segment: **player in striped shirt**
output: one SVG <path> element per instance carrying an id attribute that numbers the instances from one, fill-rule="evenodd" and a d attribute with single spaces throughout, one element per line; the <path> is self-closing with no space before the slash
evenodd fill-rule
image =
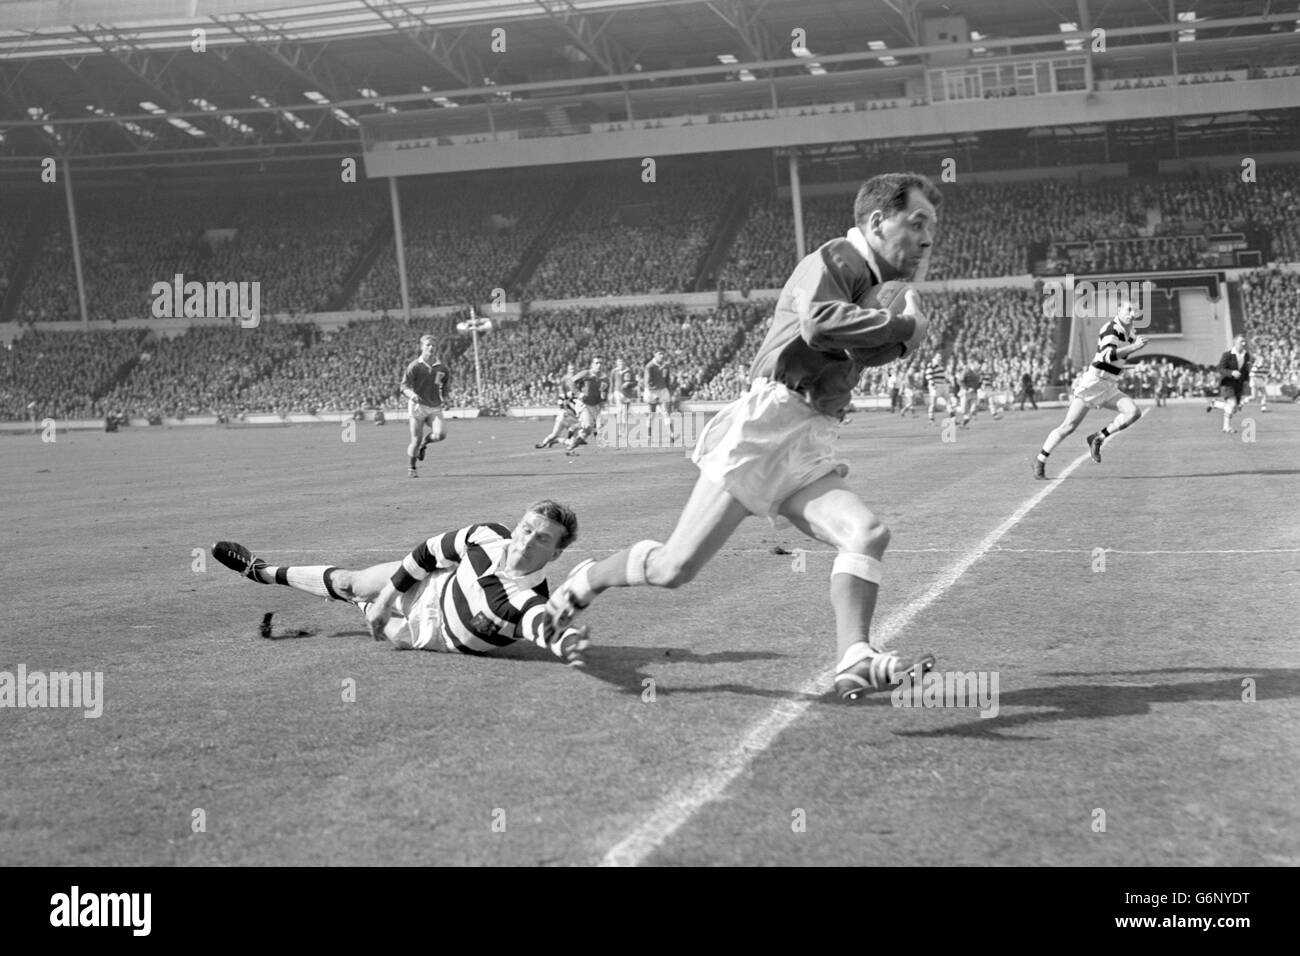
<path id="1" fill-rule="evenodd" d="M 1110 424 L 1087 437 L 1086 441 L 1093 460 L 1099 464 L 1101 447 L 1109 436 L 1134 424 L 1142 415 L 1134 400 L 1118 388 L 1128 357 L 1148 344 L 1144 336 L 1134 334 L 1133 320 L 1142 314 L 1132 302 L 1126 300 L 1121 302 L 1114 318 L 1103 327 L 1099 334 L 1098 349 L 1091 364 L 1074 383 L 1071 403 L 1062 424 L 1050 433 L 1034 463 L 1034 478 L 1046 480 L 1045 465 L 1050 454 L 1060 442 L 1073 433 L 1091 408 L 1108 408 L 1118 412 Z"/>
<path id="2" fill-rule="evenodd" d="M 271 566 L 238 543 L 220 540 L 211 548 L 215 560 L 258 583 L 284 585 L 323 598 L 349 602 L 363 610 L 372 638 L 388 640 L 399 648 L 484 655 L 524 639 L 545 648 L 568 663 L 580 666 L 587 645 L 586 628 L 567 628 L 555 639 L 547 639 L 544 613 L 549 591 L 544 570 L 577 538 L 578 522 L 571 509 L 548 499 L 531 504 L 512 531 L 497 523 L 472 524 L 427 538 L 402 559 L 355 571 L 332 566 Z"/>
<path id="3" fill-rule="evenodd" d="M 944 357 L 941 351 L 934 354 L 924 373 L 926 386 L 929 394 L 928 421 L 933 425 L 935 409 L 939 400 L 943 401 L 949 418 L 955 418 L 956 397 L 945 370 Z"/>
<path id="4" fill-rule="evenodd" d="M 427 333 L 419 339 L 421 351 L 419 357 L 407 366 L 401 384 L 401 393 L 407 397 L 411 440 L 407 450 L 409 461 L 408 478 L 418 478 L 417 461 L 423 461 L 429 444 L 442 441 L 445 437 L 443 406 L 450 383 L 450 372 L 436 357 L 436 337 Z"/>
<path id="5" fill-rule="evenodd" d="M 1258 359 L 1252 364 L 1250 378 L 1251 394 L 1243 404 L 1258 398 L 1261 412 L 1269 412 L 1270 410 L 1267 405 L 1267 383 L 1270 376 L 1270 371 L 1266 359 Z"/>

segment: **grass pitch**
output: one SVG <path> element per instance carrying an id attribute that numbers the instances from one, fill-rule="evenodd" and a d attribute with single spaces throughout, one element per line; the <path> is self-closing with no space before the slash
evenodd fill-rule
<path id="1" fill-rule="evenodd" d="M 653 864 L 1300 865 L 1300 507 L 1300 408 L 1288 405 L 1254 418 L 1256 442 L 1223 435 L 1197 405 L 1157 409 L 1106 446 L 1103 465 L 1084 462 L 917 613 L 892 646 L 937 654 L 939 670 L 998 675 L 998 715 L 967 708 L 897 708 L 883 692 L 855 707 L 800 688 L 834 663 L 828 548 L 753 518 L 687 589 L 608 592 L 586 616 L 596 642 L 585 674 L 525 645 L 492 660 L 400 651 L 370 641 L 356 609 L 240 579 L 205 554 L 218 537 L 239 541 L 276 563 L 364 565 L 398 557 L 427 535 L 479 519 L 513 523 L 529 500 L 551 496 L 579 510 L 581 539 L 554 567 L 553 584 L 579 559 L 669 532 L 696 476 L 680 452 L 587 450 L 577 459 L 530 447 L 549 424 L 490 420 L 454 422 L 413 481 L 406 478 L 404 429 L 363 426 L 349 443 L 332 427 L 147 430 L 0 438 L 7 590 L 0 672 L 102 671 L 104 714 L 93 720 L 74 709 L 0 708 L 0 863 L 37 865 L 594 864 L 637 833 L 635 861 Z M 914 603 L 1039 490 L 1029 463 L 1060 410 L 979 419 L 950 443 L 924 421 L 861 413 L 843 432 L 851 482 L 894 531 L 877 623 Z M 1083 436 L 1105 420 L 1095 413 L 1051 458 L 1053 476 L 1084 452 Z M 752 729 L 793 705 L 800 713 L 759 748 L 743 749 Z M 682 791 L 707 795 L 667 827 L 655 816 Z M 268 611 L 279 634 L 308 631 L 309 637 L 262 640 L 257 627 Z"/>

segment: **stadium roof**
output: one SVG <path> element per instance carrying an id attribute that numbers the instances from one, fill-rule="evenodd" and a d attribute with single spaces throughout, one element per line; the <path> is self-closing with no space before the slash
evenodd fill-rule
<path id="1" fill-rule="evenodd" d="M 694 85 L 747 104 L 760 87 L 824 91 L 918 75 L 935 51 L 969 50 L 972 57 L 1086 48 L 1093 27 L 1107 30 L 1110 63 L 1136 73 L 1153 53 L 1174 48 L 1187 68 L 1267 48 L 1274 61 L 1300 63 L 1299 0 L 1267 5 L 1269 15 L 1245 0 L 849 0 L 334 0 L 290 5 L 249 0 L 0 0 L 0 160 L 45 155 L 116 158 L 300 155 L 340 155 L 356 149 L 358 118 L 407 110 L 547 100 L 576 94 L 645 94 L 667 109 Z M 953 44 L 926 34 L 924 21 L 963 16 L 970 31 L 969 43 Z"/>

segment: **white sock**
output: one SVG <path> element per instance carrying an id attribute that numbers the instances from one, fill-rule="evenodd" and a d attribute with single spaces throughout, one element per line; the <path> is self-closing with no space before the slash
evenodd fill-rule
<path id="1" fill-rule="evenodd" d="M 318 596 L 328 598 L 332 597 L 325 583 L 324 574 L 333 566 L 298 566 L 286 568 L 287 586 Z"/>
<path id="2" fill-rule="evenodd" d="M 843 672 L 861 661 L 878 653 L 867 641 L 857 641 L 850 645 L 836 667 L 837 674 Z"/>

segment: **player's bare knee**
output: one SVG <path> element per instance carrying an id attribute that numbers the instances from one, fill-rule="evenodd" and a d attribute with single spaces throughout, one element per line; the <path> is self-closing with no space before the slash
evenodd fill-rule
<path id="1" fill-rule="evenodd" d="M 863 522 L 854 528 L 843 548 L 847 552 L 880 557 L 887 548 L 891 538 L 891 533 L 888 527 L 874 517 L 867 521 Z"/>
<path id="2" fill-rule="evenodd" d="M 867 555 L 879 558 L 887 548 L 890 540 L 890 529 L 874 516 L 856 519 L 831 540 L 841 553 Z"/>
<path id="3" fill-rule="evenodd" d="M 353 573 L 347 570 L 335 568 L 329 573 L 328 585 L 337 596 L 345 600 L 351 601 L 356 599 L 356 594 L 353 588 Z"/>

